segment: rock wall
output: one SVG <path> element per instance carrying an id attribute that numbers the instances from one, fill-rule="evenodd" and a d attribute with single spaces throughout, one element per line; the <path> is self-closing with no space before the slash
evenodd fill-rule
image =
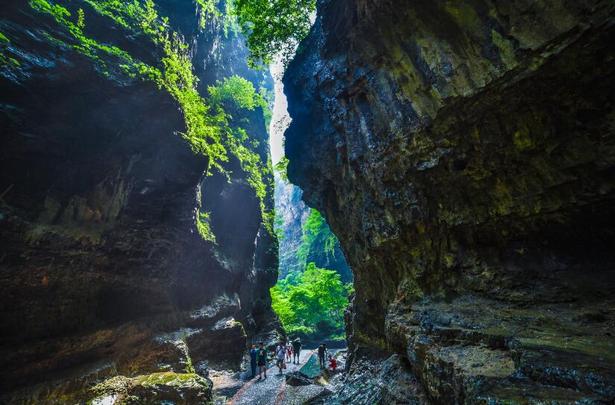
<path id="1" fill-rule="evenodd" d="M 614 3 L 600 0 L 535 2 L 522 0 L 408 1 L 330 0 L 319 2 L 316 22 L 288 69 L 284 79 L 292 123 L 286 134 L 289 179 L 303 189 L 305 203 L 321 211 L 339 238 L 354 273 L 356 295 L 347 319 L 351 348 L 369 347 L 397 353 L 410 362 L 406 371 L 418 377 L 429 403 L 465 403 L 611 401 L 615 398 L 615 317 L 614 196 L 615 144 L 614 129 Z"/>
<path id="2" fill-rule="evenodd" d="M 163 47 L 95 9 L 92 2 L 12 1 L 2 6 L 0 76 L 1 100 L 0 195 L 0 391 L 7 396 L 1 401 L 59 403 L 86 401 L 96 395 L 135 396 L 146 402 L 152 397 L 192 403 L 209 399 L 211 384 L 205 379 L 208 365 L 239 366 L 248 337 L 266 337 L 280 327 L 270 307 L 269 289 L 277 278 L 277 240 L 267 229 L 272 219 L 261 217 L 260 201 L 237 157 L 223 164 L 231 179 L 221 174 L 205 175 L 212 162 L 195 152 L 180 134 L 187 131 L 183 110 L 167 88 L 122 71 L 110 46 L 115 46 L 137 59 L 154 66 L 163 66 Z M 273 88 L 268 72 L 248 69 L 244 39 L 226 25 L 224 13 L 209 16 L 193 2 L 159 1 L 152 4 L 163 19 L 157 20 L 162 30 L 169 27 L 189 46 L 185 49 L 199 82 L 198 92 L 207 99 L 207 86 L 231 75 L 243 76 L 258 87 Z M 260 106 L 252 111 L 234 111 L 233 121 L 240 120 L 264 168 L 264 183 L 272 185 L 265 120 Z M 207 212 L 216 243 L 205 241 L 196 228 L 198 212 Z M 57 6 L 67 7 L 72 28 L 47 12 Z M 264 199 L 264 209 L 274 209 L 271 187 Z M 87 42 L 73 34 L 81 31 L 96 42 Z M 114 378 L 92 391 L 94 385 L 109 377 Z"/>

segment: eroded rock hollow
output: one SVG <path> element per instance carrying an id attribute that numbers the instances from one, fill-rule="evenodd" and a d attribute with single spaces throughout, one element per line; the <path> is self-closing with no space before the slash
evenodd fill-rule
<path id="1" fill-rule="evenodd" d="M 231 154 L 222 165 L 230 178 L 212 169 L 213 163 L 186 140 L 193 130 L 203 116 L 197 95 L 209 100 L 208 87 L 237 74 L 257 88 L 272 89 L 272 80 L 266 70 L 252 71 L 246 64 L 247 53 L 242 36 L 225 19 L 223 3 L 220 10 L 203 10 L 197 2 L 163 1 L 136 3 L 136 7 L 113 9 L 115 2 L 39 2 L 10 1 L 2 4 L 0 79 L 0 190 L 0 380 L 1 402 L 30 403 L 80 403 L 100 396 L 116 400 L 122 395 L 142 402 L 168 400 L 178 403 L 200 403 L 211 399 L 211 383 L 206 379 L 208 366 L 219 364 L 235 368 L 241 363 L 247 338 L 274 333 L 279 326 L 270 306 L 269 289 L 277 279 L 277 240 L 271 234 L 271 218 L 261 215 L 273 209 L 272 190 L 259 194 L 240 160 Z M 240 125 L 262 169 L 264 186 L 272 185 L 267 133 L 262 108 L 243 109 L 230 105 L 227 110 L 232 130 Z"/>
<path id="2" fill-rule="evenodd" d="M 347 321 L 349 341 L 354 352 L 357 382 L 362 372 L 384 384 L 372 384 L 376 393 L 364 395 L 349 382 L 340 398 L 356 402 L 515 403 L 609 402 L 615 399 L 615 218 L 613 206 L 615 195 L 615 51 L 614 2 L 597 0 L 536 2 L 522 0 L 406 1 L 332 0 L 319 2 L 316 23 L 284 76 L 292 123 L 286 134 L 289 179 L 304 190 L 303 200 L 323 213 L 342 245 L 354 274 L 356 294 Z M 397 353 L 378 369 L 362 363 L 365 351 Z"/>

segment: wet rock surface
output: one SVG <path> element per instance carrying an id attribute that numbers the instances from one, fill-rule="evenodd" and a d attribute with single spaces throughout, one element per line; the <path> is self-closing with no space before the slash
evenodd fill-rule
<path id="1" fill-rule="evenodd" d="M 352 362 L 347 376 L 340 376 L 338 380 L 332 379 L 333 394 L 319 400 L 314 400 L 313 404 L 424 404 L 426 399 L 422 386 L 412 372 L 408 363 L 405 359 L 397 355 L 393 355 L 387 358 L 377 353 L 356 353 L 357 358 Z"/>
<path id="2" fill-rule="evenodd" d="M 355 297 L 347 319 L 351 352 L 365 346 L 397 354 L 422 387 L 424 397 L 409 389 L 407 400 L 440 403 L 596 403 L 614 401 L 613 374 L 615 259 L 613 255 L 615 138 L 611 123 L 614 112 L 614 5 L 606 1 L 501 2 L 497 1 L 376 2 L 366 1 L 320 1 L 316 23 L 287 72 L 284 80 L 292 123 L 286 134 L 289 179 L 303 189 L 305 203 L 321 211 L 339 238 L 355 277 Z M 379 387 L 371 387 L 375 400 L 380 401 Z"/>
<path id="3" fill-rule="evenodd" d="M 1 50 L 18 62 L 0 66 L 0 266 L 0 389 L 6 401 L 52 403 L 82 402 L 92 397 L 88 387 L 118 375 L 131 381 L 127 395 L 169 399 L 180 390 L 186 404 L 207 401 L 211 384 L 194 372 L 206 375 L 209 360 L 236 365 L 240 361 L 247 337 L 275 333 L 280 327 L 270 307 L 268 290 L 277 278 L 277 240 L 266 231 L 258 199 L 237 159 L 225 163 L 231 181 L 221 174 L 204 175 L 210 161 L 194 153 L 180 134 L 186 131 L 181 109 L 169 94 L 151 82 L 124 75 L 118 70 L 102 71 L 99 64 L 56 38 L 70 42 L 70 35 L 48 15 L 34 11 L 29 2 L 10 1 L 2 7 L 0 30 L 11 42 Z M 207 96 L 207 86 L 236 73 L 257 86 L 272 87 L 268 73 L 248 69 L 243 39 L 212 20 L 201 27 L 196 4 L 160 0 L 154 7 L 187 42 L 202 96 Z M 161 59 L 161 50 L 141 35 L 130 35 L 83 1 L 67 4 L 74 16 L 84 12 L 86 34 L 105 44 L 116 44 L 133 56 L 152 64 Z M 233 115 L 244 122 L 263 162 L 268 160 L 268 137 L 261 108 Z M 216 244 L 205 241 L 197 232 L 196 219 L 199 209 L 210 213 L 211 230 L 219 237 Z M 134 379 L 162 372 L 178 374 L 171 382 L 136 383 Z M 267 209 L 273 209 L 273 199 L 264 200 Z M 116 60 L 102 61 L 116 67 Z"/>
<path id="4" fill-rule="evenodd" d="M 313 384 L 313 381 L 308 377 L 300 372 L 293 372 L 286 374 L 285 380 L 287 385 L 296 386 L 305 386 Z"/>

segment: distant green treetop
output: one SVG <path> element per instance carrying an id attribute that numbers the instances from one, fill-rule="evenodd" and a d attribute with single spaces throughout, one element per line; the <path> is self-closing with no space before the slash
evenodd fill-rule
<path id="1" fill-rule="evenodd" d="M 295 48 L 300 41 L 307 36 L 311 25 L 310 16 L 316 9 L 316 0 L 235 0 L 234 10 L 243 33 L 248 37 L 247 43 L 251 53 L 251 65 L 256 65 L 260 62 L 270 64 L 276 55 L 280 55 L 284 61 L 288 61 L 292 56 Z"/>
<path id="2" fill-rule="evenodd" d="M 328 335 L 332 338 L 339 338 L 343 336 L 343 319 L 344 311 L 348 305 L 348 298 L 353 290 L 352 285 L 343 283 L 338 273 L 332 270 L 317 267 L 314 263 L 308 263 L 304 272 L 291 274 L 284 279 L 279 281 L 277 285 L 271 288 L 272 307 L 280 319 L 287 333 L 292 334 L 299 333 L 309 335 L 315 334 L 323 336 Z"/>
<path id="3" fill-rule="evenodd" d="M 224 79 L 223 81 L 218 81 L 215 86 L 209 86 L 208 89 L 210 95 L 210 99 L 213 104 L 231 103 L 237 108 L 242 109 L 253 110 L 259 106 L 264 108 L 268 107 L 261 94 L 257 93 L 252 82 L 244 78 L 237 75 L 233 75 Z"/>

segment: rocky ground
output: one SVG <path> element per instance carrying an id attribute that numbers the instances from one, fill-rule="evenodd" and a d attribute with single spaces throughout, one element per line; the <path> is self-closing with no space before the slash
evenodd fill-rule
<path id="1" fill-rule="evenodd" d="M 318 364 L 318 360 L 314 350 L 302 350 L 299 363 L 286 362 L 287 367 L 281 375 L 275 365 L 268 368 L 267 379 L 261 379 L 257 378 L 247 381 L 227 403 L 234 405 L 259 405 L 282 404 L 295 405 L 309 403 L 317 404 L 323 401 L 328 401 L 333 391 L 337 390 L 343 374 L 345 351 L 333 350 L 329 352 L 341 361 L 337 372 L 333 373 L 329 370 L 321 370 Z"/>

